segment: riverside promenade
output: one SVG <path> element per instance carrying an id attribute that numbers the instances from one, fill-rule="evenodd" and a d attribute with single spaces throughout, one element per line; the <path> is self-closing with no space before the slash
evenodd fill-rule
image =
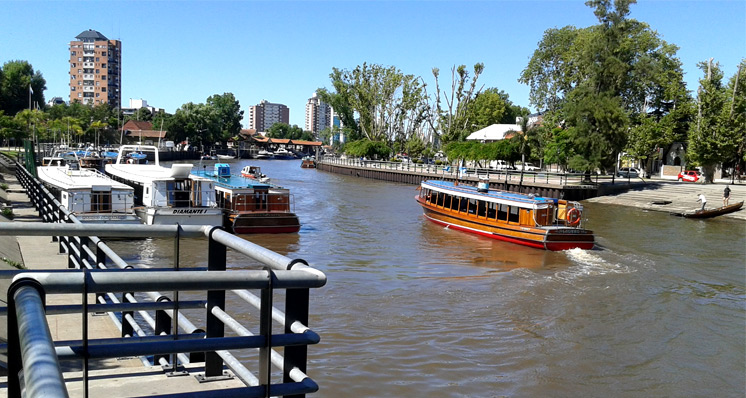
<path id="1" fill-rule="evenodd" d="M 707 199 L 707 209 L 721 207 L 723 192 L 726 185 L 731 188 L 730 204 L 746 200 L 746 182 L 731 184 L 729 180 L 717 180 L 712 184 L 683 182 L 658 178 L 611 178 L 611 176 L 592 176 L 591 183 L 584 182 L 582 174 L 568 174 L 544 172 L 525 172 L 521 181 L 520 172 L 467 168 L 461 171 L 448 166 L 370 161 L 355 159 L 340 159 L 327 157 L 318 162 L 318 169 L 336 173 L 361 177 L 413 184 L 418 184 L 423 180 L 430 179 L 457 180 L 463 182 L 476 184 L 479 180 L 488 180 L 491 188 L 575 200 L 584 200 L 591 202 L 612 204 L 637 208 L 647 211 L 654 211 L 674 213 L 691 212 L 700 208 L 701 204 L 697 202 L 698 193 L 703 193 Z M 718 218 L 746 220 L 746 207 L 739 211 L 719 216 Z M 671 202 L 666 204 L 657 204 L 653 202 Z"/>
<path id="2" fill-rule="evenodd" d="M 204 371 L 203 364 L 190 364 L 179 368 L 179 377 L 169 377 L 161 366 L 146 366 L 137 358 L 120 358 L 89 361 L 88 384 L 88 395 L 94 397 L 118 398 L 122 397 L 149 396 L 245 387 L 238 378 L 200 383 L 195 377 L 196 373 Z M 6 261 L 0 261 L 0 296 L 3 302 L 3 306 L 7 306 L 7 292 L 11 277 L 19 271 L 13 265 L 21 264 L 30 271 L 67 270 L 67 255 L 58 253 L 58 244 L 49 237 L 41 236 L 0 236 L 0 256 Z M 5 206 L 13 207 L 13 220 L 0 216 L 0 222 L 42 223 L 42 221 L 15 176 L 12 167 L 4 158 L 0 156 L 0 176 L 8 188 L 5 192 Z M 52 338 L 56 341 L 82 340 L 82 314 L 65 314 L 61 315 L 46 315 Z M 108 315 L 88 314 L 88 339 L 119 338 L 121 334 Z M 82 361 L 66 361 L 61 363 L 68 392 L 71 397 L 84 396 Z M 83 297 L 76 295 L 49 295 L 45 298 L 48 305 L 80 305 Z M 0 377 L 0 396 L 7 396 L 7 375 Z M 0 321 L 0 332 L 4 339 L 7 334 L 7 319 L 3 315 Z M 95 298 L 92 293 L 88 298 L 88 302 L 94 302 Z M 4 353 L 2 359 L 5 364 Z"/>

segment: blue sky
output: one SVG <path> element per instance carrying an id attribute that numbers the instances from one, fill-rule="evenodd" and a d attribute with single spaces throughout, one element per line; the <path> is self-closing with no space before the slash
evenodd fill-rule
<path id="1" fill-rule="evenodd" d="M 591 9 L 581 1 L 344 1 L 154 1 L 0 1 L 3 17 L 0 39 L 0 64 L 12 60 L 26 60 L 42 73 L 47 82 L 46 98 L 60 96 L 68 100 L 68 43 L 84 30 L 95 29 L 109 38 L 122 40 L 122 101 L 126 107 L 130 98 L 143 99 L 172 113 L 186 102 L 203 103 L 210 95 L 233 92 L 245 111 L 244 126 L 248 123 L 248 107 L 264 99 L 289 106 L 291 124 L 304 125 L 305 102 L 318 87 L 331 87 L 329 76 L 332 68 L 353 69 L 364 62 L 398 67 L 404 73 L 423 77 L 433 90 L 432 67 L 441 69 L 441 83 L 450 84 L 450 67 L 484 62 L 485 70 L 479 81 L 485 88 L 496 87 L 508 93 L 514 103 L 528 107 L 529 88 L 517 81 L 546 29 L 567 26 L 586 27 L 597 22 Z M 691 1 L 641 0 L 631 8 L 631 18 L 649 23 L 665 40 L 680 47 L 678 55 L 683 64 L 689 90 L 696 91 L 700 75 L 696 63 L 712 57 L 722 66 L 726 79 L 735 74 L 739 61 L 746 56 L 746 0 L 718 0 Z"/>

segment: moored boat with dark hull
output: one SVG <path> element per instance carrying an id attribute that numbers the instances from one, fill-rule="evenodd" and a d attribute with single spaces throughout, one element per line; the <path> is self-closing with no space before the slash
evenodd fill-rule
<path id="1" fill-rule="evenodd" d="M 484 182 L 478 187 L 451 182 L 431 180 L 422 182 L 419 194 L 416 199 L 423 209 L 425 217 L 434 222 L 452 229 L 473 233 L 491 238 L 531 247 L 555 251 L 577 248 L 591 250 L 594 246 L 594 233 L 581 227 L 583 206 L 575 202 L 509 192 L 489 190 Z"/>
<path id="2" fill-rule="evenodd" d="M 218 205 L 226 211 L 224 225 L 237 234 L 272 233 L 294 233 L 299 231 L 300 227 L 299 219 L 293 211 L 293 199 L 288 189 L 264 182 L 243 175 L 232 175 L 228 164 L 216 163 L 212 172 L 202 171 L 194 171 L 193 174 L 201 178 L 209 179 L 215 183 L 216 197 Z"/>

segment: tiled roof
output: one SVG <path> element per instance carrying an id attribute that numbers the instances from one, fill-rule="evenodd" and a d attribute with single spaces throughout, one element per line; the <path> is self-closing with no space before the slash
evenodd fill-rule
<path id="1" fill-rule="evenodd" d="M 124 124 L 123 129 L 128 130 L 152 130 L 153 128 L 152 123 L 151 123 L 147 121 L 129 120 Z"/>

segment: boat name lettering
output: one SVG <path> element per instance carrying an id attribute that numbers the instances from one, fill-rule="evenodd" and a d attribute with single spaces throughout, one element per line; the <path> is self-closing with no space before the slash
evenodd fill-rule
<path id="1" fill-rule="evenodd" d="M 205 209 L 174 209 L 172 214 L 201 214 L 205 213 Z"/>
<path id="2" fill-rule="evenodd" d="M 560 229 L 562 230 L 557 230 L 557 233 L 564 234 L 583 234 L 584 232 L 583 230 L 575 229 Z"/>

